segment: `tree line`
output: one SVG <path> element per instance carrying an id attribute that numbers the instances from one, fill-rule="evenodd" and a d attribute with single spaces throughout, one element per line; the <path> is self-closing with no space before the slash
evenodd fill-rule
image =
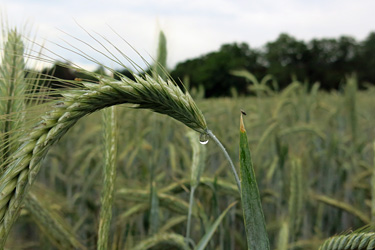
<path id="1" fill-rule="evenodd" d="M 365 88 L 367 84 L 375 84 L 375 32 L 371 32 L 363 41 L 357 41 L 349 36 L 342 36 L 336 39 L 332 38 L 313 39 L 307 42 L 299 40 L 288 34 L 283 33 L 274 41 L 269 42 L 260 49 L 252 48 L 246 43 L 239 43 L 225 44 L 218 50 L 177 64 L 175 68 L 170 71 L 170 75 L 177 83 L 181 81 L 189 85 L 189 88 L 204 89 L 205 97 L 229 96 L 234 89 L 240 95 L 251 94 L 248 81 L 244 78 L 234 75 L 232 70 L 246 70 L 253 74 L 256 78 L 261 79 L 268 74 L 275 80 L 270 87 L 276 90 L 284 88 L 294 80 L 303 82 L 310 86 L 316 82 L 320 83 L 320 88 L 326 90 L 341 89 L 346 77 L 353 74 L 357 76 L 360 88 Z M 57 63 L 52 69 L 45 69 L 41 72 L 46 76 L 51 75 L 57 78 L 72 80 L 76 78 L 90 78 L 82 73 L 70 71 Z M 120 73 L 132 78 L 131 72 L 123 68 Z M 97 73 L 104 72 L 104 69 L 99 68 Z M 144 73 L 150 73 L 152 69 L 147 69 Z M 55 82 L 56 87 L 59 87 L 59 83 Z"/>
<path id="2" fill-rule="evenodd" d="M 375 32 L 371 32 L 364 40 L 359 42 L 349 36 L 342 36 L 336 39 L 331 38 L 315 39 L 305 42 L 285 33 L 280 34 L 276 40 L 268 43 L 261 49 L 253 49 L 246 43 L 235 43 L 222 45 L 219 50 L 179 63 L 171 73 L 173 79 L 188 79 L 191 87 L 204 86 L 206 97 L 229 95 L 231 88 L 235 88 L 239 94 L 249 94 L 248 84 L 245 79 L 231 74 L 232 70 L 245 69 L 260 79 L 268 74 L 277 80 L 278 88 L 283 89 L 293 80 L 298 80 L 311 86 L 314 82 L 319 82 L 322 89 L 329 90 L 340 89 L 348 75 L 355 74 L 362 88 L 371 83 L 375 83 Z"/>

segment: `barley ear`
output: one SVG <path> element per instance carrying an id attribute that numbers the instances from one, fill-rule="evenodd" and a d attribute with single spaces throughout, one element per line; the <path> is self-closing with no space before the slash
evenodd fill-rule
<path id="1" fill-rule="evenodd" d="M 190 250 L 189 246 L 185 243 L 184 237 L 180 235 L 171 233 L 163 233 L 161 234 L 157 234 L 140 242 L 135 246 L 132 247 L 133 250 L 146 250 L 160 245 L 165 247 L 166 244 L 175 249 L 171 246 L 177 247 L 179 249 L 186 250 Z"/>
<path id="2" fill-rule="evenodd" d="M 353 232 L 340 235 L 332 237 L 324 241 L 324 242 L 319 248 L 319 250 L 336 250 L 347 249 L 375 249 L 375 234 L 372 230 L 372 227 L 367 226 Z"/>
<path id="3" fill-rule="evenodd" d="M 159 76 L 156 80 L 149 76 L 144 78 L 134 75 L 136 81 L 124 77 L 119 81 L 106 77 L 98 79 L 102 84 L 82 83 L 83 87 L 62 93 L 62 97 L 51 102 L 51 110 L 40 117 L 40 122 L 34 126 L 24 131 L 23 144 L 10 156 L 10 160 L 0 167 L 5 170 L 0 177 L 0 248 L 4 246 L 8 234 L 18 215 L 24 197 L 39 171 L 41 161 L 45 156 L 50 148 L 81 118 L 86 115 L 109 106 L 126 103 L 136 104 L 138 108 L 149 109 L 155 112 L 167 115 L 181 122 L 200 133 L 206 133 L 207 125 L 204 117 L 188 93 L 184 93 L 176 84 L 169 80 L 164 81 Z"/>
<path id="4" fill-rule="evenodd" d="M 0 164 L 6 161 L 10 153 L 15 150 L 15 143 L 12 144 L 15 134 L 11 134 L 10 131 L 15 131 L 18 126 L 20 126 L 23 120 L 23 112 L 19 112 L 24 109 L 24 94 L 26 86 L 24 75 L 25 64 L 23 56 L 24 50 L 24 46 L 20 35 L 16 30 L 12 30 L 7 33 L 7 41 L 5 44 L 0 70 L 0 115 L 6 116 L 2 119 L 0 119 Z"/>
<path id="5" fill-rule="evenodd" d="M 112 107 L 102 110 L 104 139 L 104 146 L 103 148 L 104 152 L 103 187 L 101 197 L 101 204 L 99 224 L 98 239 L 98 244 L 97 249 L 108 249 L 108 243 L 110 232 L 110 228 L 112 217 L 112 208 L 114 197 L 114 191 L 116 175 L 116 166 L 117 144 L 116 140 L 117 136 L 117 127 L 116 110 L 114 105 Z"/>
<path id="6" fill-rule="evenodd" d="M 154 72 L 163 79 L 165 80 L 167 77 L 166 69 L 167 67 L 167 42 L 166 37 L 163 31 L 160 31 L 159 34 L 159 39 L 157 53 L 157 57 L 156 59 Z"/>
<path id="7" fill-rule="evenodd" d="M 284 219 L 281 223 L 280 231 L 279 231 L 277 243 L 277 248 L 275 249 L 282 250 L 286 250 L 288 249 L 289 235 L 289 227 L 288 220 L 286 220 Z"/>

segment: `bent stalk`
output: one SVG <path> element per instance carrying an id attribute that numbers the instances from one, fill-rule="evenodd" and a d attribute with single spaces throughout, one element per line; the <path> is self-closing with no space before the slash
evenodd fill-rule
<path id="1" fill-rule="evenodd" d="M 100 79 L 102 84 L 83 83 L 83 88 L 69 91 L 63 94 L 59 100 L 53 101 L 52 110 L 43 115 L 39 123 L 25 132 L 23 143 L 0 168 L 4 170 L 0 178 L 0 249 L 4 247 L 5 242 L 11 228 L 18 216 L 23 199 L 33 182 L 40 168 L 40 163 L 52 146 L 82 117 L 95 111 L 111 106 L 124 103 L 138 104 L 137 108 L 150 109 L 155 112 L 167 115 L 183 123 L 189 127 L 201 133 L 205 131 L 207 127 L 204 117 L 189 94 L 182 92 L 178 86 L 169 81 L 165 81 L 160 78 L 156 80 L 148 76 L 144 78 L 135 76 L 136 82 L 124 77 L 119 82 L 109 78 Z"/>

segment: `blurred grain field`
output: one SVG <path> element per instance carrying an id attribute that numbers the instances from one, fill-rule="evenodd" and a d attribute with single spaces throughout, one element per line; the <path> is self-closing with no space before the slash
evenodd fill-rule
<path id="1" fill-rule="evenodd" d="M 309 90 L 302 83 L 294 82 L 280 93 L 259 93 L 255 96 L 212 99 L 195 99 L 206 118 L 208 126 L 222 142 L 239 168 L 239 118 L 241 109 L 248 113 L 244 117 L 271 245 L 271 249 L 317 249 L 327 237 L 352 229 L 356 229 L 375 221 L 375 182 L 371 181 L 375 175 L 374 150 L 375 144 L 375 87 L 358 91 L 354 77 L 348 79 L 340 92 L 320 92 L 317 85 Z M 155 234 L 160 235 L 167 232 L 185 235 L 189 201 L 189 190 L 192 159 L 192 148 L 187 134 L 189 129 L 171 118 L 148 111 L 132 109 L 129 105 L 122 105 L 117 108 L 118 129 L 118 152 L 113 215 L 109 237 L 110 249 L 134 249 L 134 246 Z M 103 140 L 100 113 L 94 113 L 80 120 L 49 152 L 31 192 L 49 213 L 58 220 L 63 219 L 69 231 L 88 249 L 96 248 L 99 219 L 103 164 Z M 197 242 L 213 222 L 229 204 L 239 199 L 236 184 L 226 160 L 215 143 L 211 141 L 202 147 L 206 148 L 205 170 L 195 194 L 190 237 Z M 12 230 L 6 245 L 9 249 L 55 249 L 59 243 L 44 216 L 33 213 L 26 207 Z M 240 202 L 225 217 L 206 249 L 247 249 Z M 151 249 L 166 249 L 160 246 Z M 195 140 L 200 140 L 197 132 Z"/>

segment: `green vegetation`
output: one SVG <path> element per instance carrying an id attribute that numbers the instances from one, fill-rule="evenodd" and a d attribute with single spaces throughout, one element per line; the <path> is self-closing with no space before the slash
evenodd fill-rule
<path id="1" fill-rule="evenodd" d="M 261 48 L 253 48 L 244 43 L 223 44 L 218 51 L 211 52 L 196 58 L 192 58 L 184 62 L 177 64 L 176 68 L 172 70 L 171 74 L 175 79 L 189 77 L 191 86 L 197 88 L 202 85 L 206 91 L 206 97 L 231 95 L 231 89 L 236 89 L 238 94 L 245 95 L 253 92 L 247 88 L 249 82 L 230 74 L 231 70 L 243 69 L 249 71 L 259 79 L 267 75 L 271 75 L 277 80 L 277 84 L 268 85 L 275 90 L 282 89 L 288 86 L 291 81 L 298 79 L 310 87 L 316 82 L 320 82 L 322 90 L 340 90 L 345 84 L 345 79 L 348 74 L 356 73 L 360 87 L 363 88 L 370 83 L 375 83 L 374 69 L 375 65 L 375 32 L 371 32 L 364 41 L 357 41 L 353 38 L 348 36 L 342 36 L 336 39 L 331 38 L 313 39 L 306 42 L 284 33 L 274 41 L 269 42 Z"/>
<path id="2" fill-rule="evenodd" d="M 375 32 L 371 32 L 363 41 L 357 41 L 353 38 L 348 36 L 342 36 L 336 39 L 330 38 L 314 39 L 305 42 L 297 39 L 287 34 L 280 34 L 276 40 L 269 42 L 261 48 L 254 48 L 245 43 L 224 44 L 218 50 L 178 63 L 169 73 L 176 82 L 183 81 L 192 93 L 199 91 L 200 95 L 205 97 L 244 96 L 255 93 L 254 88 L 249 88 L 249 84 L 254 84 L 254 79 L 263 79 L 259 82 L 265 81 L 267 88 L 277 91 L 285 88 L 293 81 L 298 80 L 311 89 L 315 83 L 320 83 L 320 89 L 329 91 L 334 90 L 340 91 L 344 88 L 347 76 L 355 74 L 358 82 L 358 87 L 362 90 L 375 83 L 375 76 L 374 72 L 375 64 Z M 160 41 L 156 57 L 156 62 L 152 62 L 146 72 L 152 75 L 151 71 L 155 72 L 164 79 L 166 72 L 160 66 L 166 66 L 166 38 L 162 32 L 159 36 Z M 42 74 L 52 74 L 56 77 L 71 80 L 77 77 L 83 79 L 96 80 L 91 75 L 80 71 L 73 73 L 67 70 L 58 63 L 51 69 L 43 69 Z M 232 71 L 244 70 L 252 74 L 255 78 L 245 79 Z M 133 77 L 130 71 L 121 65 L 119 72 L 129 78 Z M 49 83 L 51 87 L 58 88 L 59 84 L 53 80 Z M 99 67 L 96 72 L 100 73 L 103 67 Z"/>
<path id="3" fill-rule="evenodd" d="M 164 79 L 155 72 L 163 68 L 166 39 L 160 34 L 160 61 L 156 62 L 154 75 L 125 77 L 112 70 L 118 80 L 100 73 L 84 72 L 95 82 L 79 79 L 74 81 L 53 79 L 73 87 L 46 93 L 32 88 L 44 76 L 26 74 L 23 61 L 23 51 L 22 40 L 16 31 L 9 31 L 4 50 L 0 87 L 2 91 L 0 121 L 1 128 L 0 199 L 0 243 L 11 249 L 249 249 L 255 246 L 261 249 L 339 249 L 372 248 L 374 239 L 372 227 L 326 239 L 352 228 L 360 228 L 374 221 L 374 187 L 375 115 L 373 111 L 375 88 L 359 91 L 356 76 L 347 77 L 342 91 L 329 93 L 320 91 L 318 83 L 310 87 L 295 80 L 278 92 L 266 85 L 276 80 L 269 75 L 258 81 L 256 76 L 245 71 L 228 72 L 250 82 L 256 95 L 249 97 L 202 99 L 194 102 L 189 93 L 181 91 L 166 75 Z M 217 145 L 212 130 L 219 137 L 233 162 L 233 169 L 229 166 L 227 157 Z M 238 128 L 241 110 L 248 114 L 241 119 L 240 136 Z M 236 171 L 240 172 L 241 186 L 236 181 Z M 94 111 L 114 105 L 100 113 Z"/>
<path id="4" fill-rule="evenodd" d="M 248 140 L 243 120 L 242 114 L 241 113 L 240 128 L 240 154 L 241 188 L 241 198 L 243 210 L 243 214 L 247 241 L 249 249 L 270 249 L 262 207 L 257 183 L 252 161 L 252 159 L 248 144 Z"/>

